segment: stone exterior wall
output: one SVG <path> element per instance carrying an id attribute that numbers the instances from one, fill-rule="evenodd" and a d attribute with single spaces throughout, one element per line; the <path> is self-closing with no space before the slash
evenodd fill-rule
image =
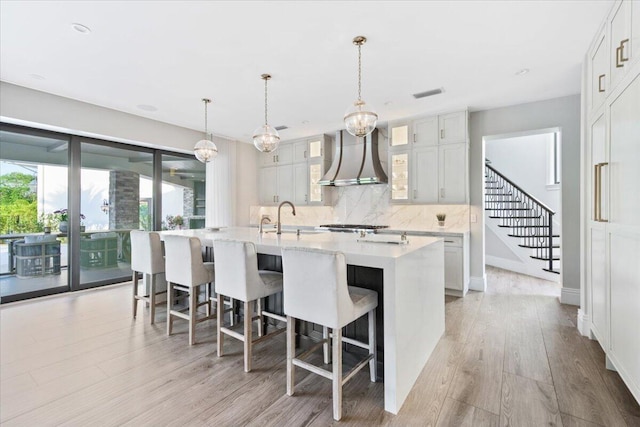
<path id="1" fill-rule="evenodd" d="M 113 230 L 116 229 L 139 229 L 139 210 L 140 188 L 139 173 L 127 171 L 110 171 L 109 196 L 109 228 Z"/>

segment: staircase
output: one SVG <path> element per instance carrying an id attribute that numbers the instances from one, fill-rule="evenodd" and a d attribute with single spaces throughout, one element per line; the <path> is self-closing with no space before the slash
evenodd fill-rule
<path id="1" fill-rule="evenodd" d="M 485 207 L 489 217 L 498 222 L 498 227 L 507 228 L 509 237 L 519 240 L 518 246 L 530 250 L 532 259 L 541 261 L 543 270 L 551 273 L 560 274 L 559 244 L 553 241 L 559 238 L 559 234 L 553 234 L 553 216 L 555 212 L 507 178 L 491 166 L 488 160 L 485 165 Z"/>

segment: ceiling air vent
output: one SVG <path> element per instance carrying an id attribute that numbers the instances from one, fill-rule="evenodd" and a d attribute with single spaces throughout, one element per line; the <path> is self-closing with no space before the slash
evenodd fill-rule
<path id="1" fill-rule="evenodd" d="M 423 92 L 413 94 L 413 97 L 417 99 L 423 98 L 443 93 L 443 88 L 438 88 L 436 89 L 435 89 Z"/>
<path id="2" fill-rule="evenodd" d="M 289 126 L 284 125 L 280 125 L 282 126 L 277 126 L 274 128 L 278 131 L 284 130 L 289 128 L 287 127 Z"/>

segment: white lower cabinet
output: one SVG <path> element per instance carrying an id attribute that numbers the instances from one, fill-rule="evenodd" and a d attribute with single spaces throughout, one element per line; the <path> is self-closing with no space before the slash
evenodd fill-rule
<path id="1" fill-rule="evenodd" d="M 469 246 L 468 237 L 463 236 L 459 237 L 445 236 L 444 241 L 445 284 L 445 291 L 446 295 L 463 296 L 468 292 L 469 280 Z"/>
<path id="2" fill-rule="evenodd" d="M 607 308 L 608 304 L 607 281 L 605 266 L 604 262 L 590 264 L 590 273 L 589 278 L 592 291 L 592 302 L 591 307 L 592 317 L 592 332 L 605 350 L 608 346 L 608 317 Z M 601 229 L 593 227 L 590 231 L 590 241 L 589 243 L 591 259 L 597 259 L 604 260 L 606 256 L 606 236 L 604 228 Z"/>

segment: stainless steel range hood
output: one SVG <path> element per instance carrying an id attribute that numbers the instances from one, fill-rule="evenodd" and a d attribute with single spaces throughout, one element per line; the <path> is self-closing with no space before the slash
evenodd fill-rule
<path id="1" fill-rule="evenodd" d="M 383 184 L 388 182 L 388 178 L 381 165 L 378 152 L 378 132 L 376 128 L 371 134 L 363 138 L 356 137 L 350 134 L 345 130 L 337 131 L 335 141 L 335 146 L 333 162 L 328 171 L 318 183 L 327 186 L 341 186 L 371 184 Z"/>

